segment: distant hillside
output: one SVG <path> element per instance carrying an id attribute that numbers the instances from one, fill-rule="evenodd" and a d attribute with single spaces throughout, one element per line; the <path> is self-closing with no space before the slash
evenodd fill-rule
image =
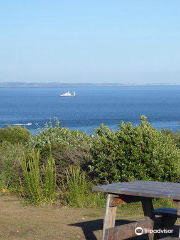
<path id="1" fill-rule="evenodd" d="M 13 88 L 22 87 L 55 87 L 70 86 L 70 85 L 75 86 L 141 86 L 164 85 L 180 85 L 180 84 L 174 83 L 153 83 L 149 84 L 141 83 L 97 83 L 99 84 L 93 83 L 67 83 L 51 82 L 47 83 L 25 82 L 2 82 L 4 83 L 0 83 L 0 88 L 7 87 Z"/>
<path id="2" fill-rule="evenodd" d="M 54 82 L 44 83 L 28 82 L 3 82 L 5 83 L 0 83 L 0 87 L 59 87 L 69 85 L 74 85 L 72 86 L 78 85 L 76 86 L 83 85 L 81 86 L 86 85 L 84 86 L 89 85 L 93 85 L 95 84 L 86 83 L 88 84 L 84 83 L 67 83 L 69 84 L 64 83 Z"/>

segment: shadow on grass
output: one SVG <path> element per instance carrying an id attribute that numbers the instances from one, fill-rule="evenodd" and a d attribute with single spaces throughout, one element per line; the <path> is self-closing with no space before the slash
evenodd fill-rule
<path id="1" fill-rule="evenodd" d="M 97 219 L 99 220 L 95 220 L 83 222 L 81 222 L 68 225 L 71 226 L 80 227 L 82 229 L 86 240 L 98 240 L 95 235 L 94 232 L 100 230 L 104 231 L 103 230 L 103 219 Z M 134 222 L 135 221 L 123 220 L 116 220 L 116 226 L 118 226 Z M 148 235 L 141 235 L 143 236 L 138 236 L 131 238 L 127 239 L 130 240 L 148 240 Z M 175 225 L 174 230 L 174 232 L 173 236 L 178 238 L 179 234 L 180 226 Z M 164 238 L 164 235 L 158 237 L 159 239 Z"/>
<path id="2" fill-rule="evenodd" d="M 82 222 L 71 224 L 69 225 L 72 226 L 81 227 L 83 231 L 84 235 L 86 239 L 87 240 L 98 240 L 95 235 L 94 232 L 100 230 L 104 229 L 103 228 L 103 219 L 97 219 L 99 220 L 94 220 L 90 221 Z M 134 221 L 122 220 L 116 220 L 116 226 L 117 226 L 130 223 Z"/>

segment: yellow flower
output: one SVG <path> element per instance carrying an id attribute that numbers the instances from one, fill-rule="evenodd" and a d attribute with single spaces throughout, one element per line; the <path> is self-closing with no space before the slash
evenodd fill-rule
<path id="1" fill-rule="evenodd" d="M 1 191 L 3 193 L 7 193 L 7 190 L 3 188 Z"/>

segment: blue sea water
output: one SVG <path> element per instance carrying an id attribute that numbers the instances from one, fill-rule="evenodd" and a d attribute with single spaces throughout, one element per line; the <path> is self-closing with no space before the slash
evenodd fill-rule
<path id="1" fill-rule="evenodd" d="M 82 131 L 86 131 L 88 134 L 93 132 L 93 129 L 97 127 L 102 123 L 114 129 L 117 129 L 117 125 L 121 123 L 122 120 L 126 122 L 131 122 L 134 124 L 139 124 L 140 115 L 146 115 L 153 126 L 159 129 L 166 128 L 176 131 L 180 128 L 179 124 L 180 120 L 180 86 L 71 86 L 73 85 L 59 88 L 0 88 L 0 126 L 4 128 L 6 124 L 27 126 L 26 127 L 34 133 L 35 133 L 37 129 L 36 123 L 41 127 L 51 119 L 58 118 L 62 125 L 70 128 L 71 129 L 78 129 Z M 78 97 L 70 98 L 62 98 L 58 95 L 68 91 L 76 91 Z"/>

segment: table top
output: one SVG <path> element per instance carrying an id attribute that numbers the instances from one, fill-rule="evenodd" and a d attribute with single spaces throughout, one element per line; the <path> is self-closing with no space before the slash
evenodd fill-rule
<path id="1" fill-rule="evenodd" d="M 180 201 L 180 183 L 161 182 L 147 181 L 134 181 L 130 182 L 124 182 L 99 186 L 97 186 L 93 187 L 93 191 L 97 191 L 109 193 L 114 194 L 115 194 L 144 197 L 155 198 L 171 199 Z"/>

